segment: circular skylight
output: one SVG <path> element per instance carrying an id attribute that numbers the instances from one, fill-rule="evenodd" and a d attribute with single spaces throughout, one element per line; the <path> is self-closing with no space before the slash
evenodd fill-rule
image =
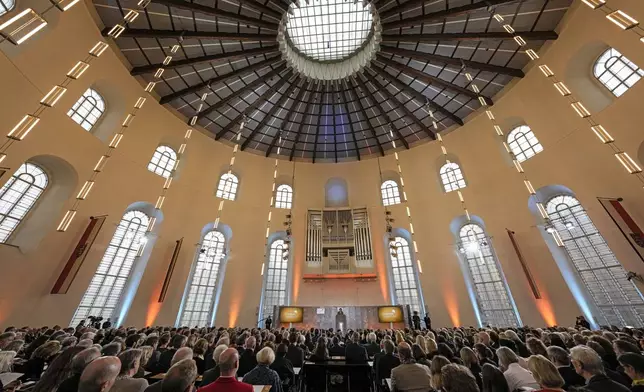
<path id="1" fill-rule="evenodd" d="M 341 60 L 347 58 L 360 49 L 369 36 L 372 28 L 371 4 L 364 7 L 362 1 L 342 0 L 301 0 L 300 7 L 292 6 L 293 14 L 289 15 L 286 29 L 291 42 L 299 52 L 313 60 L 326 61 Z"/>

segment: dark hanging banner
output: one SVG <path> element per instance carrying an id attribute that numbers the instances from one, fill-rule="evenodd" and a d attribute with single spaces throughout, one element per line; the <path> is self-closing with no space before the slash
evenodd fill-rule
<path id="1" fill-rule="evenodd" d="M 526 262 L 524 257 L 519 247 L 515 237 L 515 232 L 506 228 L 506 230 L 510 239 L 516 254 L 519 260 L 527 280 L 532 291 L 533 295 L 537 300 L 542 298 L 539 290 L 529 269 Z"/>
<path id="2" fill-rule="evenodd" d="M 159 304 L 160 303 L 164 302 L 167 292 L 172 275 L 175 268 L 182 245 L 183 241 L 183 237 L 179 240 L 177 240 L 175 246 L 171 260 L 169 265 L 167 271 L 161 291 L 158 300 Z"/>
<path id="3" fill-rule="evenodd" d="M 639 226 L 623 206 L 621 198 L 598 198 L 598 200 L 608 214 L 619 229 L 637 255 L 639 256 L 640 260 L 644 261 L 644 233 Z"/>
<path id="4" fill-rule="evenodd" d="M 90 217 L 90 221 L 74 250 L 70 256 L 62 271 L 52 289 L 50 294 L 66 294 L 76 276 L 104 223 L 106 216 L 100 216 L 96 217 Z"/>

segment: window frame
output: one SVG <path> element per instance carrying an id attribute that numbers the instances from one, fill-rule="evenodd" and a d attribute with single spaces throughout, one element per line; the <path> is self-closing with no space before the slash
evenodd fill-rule
<path id="1" fill-rule="evenodd" d="M 593 63 L 592 68 L 592 74 L 595 80 L 611 93 L 614 97 L 618 98 L 635 85 L 644 75 L 644 71 L 637 65 L 616 49 L 614 47 L 610 47 L 602 52 Z M 628 77 L 618 74 L 627 67 Z M 634 77 L 635 81 L 628 81 Z M 615 83 L 613 87 L 609 85 Z M 615 69 L 621 65 L 621 68 Z M 613 60 L 612 64 L 608 63 Z"/>
<path id="2" fill-rule="evenodd" d="M 68 117 L 88 132 L 92 132 L 93 130 L 101 120 L 107 110 L 107 105 L 105 100 L 101 94 L 96 89 L 89 87 L 79 98 L 67 112 Z M 89 100 L 89 98 L 95 99 L 97 103 L 88 103 L 91 105 L 91 109 L 84 108 L 83 104 Z M 79 114 L 79 109 L 87 110 L 88 113 L 84 115 Z M 88 118 L 92 114 L 95 118 L 94 122 L 89 121 Z M 101 113 L 97 115 L 93 114 L 95 110 Z M 89 128 L 82 124 L 85 123 L 89 124 Z M 81 120 L 74 119 L 77 115 Z M 98 107 L 102 105 L 102 108 Z"/>
<path id="3" fill-rule="evenodd" d="M 523 162 L 533 157 L 543 151 L 543 147 L 530 127 L 524 124 L 525 125 L 520 125 L 512 129 L 508 134 L 506 140 L 513 154 L 519 162 Z M 521 141 L 519 141 L 521 137 Z"/>
<path id="4" fill-rule="evenodd" d="M 7 14 L 11 12 L 15 9 L 16 5 L 16 1 L 14 0 L 0 0 L 0 17 Z"/>
<path id="5" fill-rule="evenodd" d="M 460 165 L 456 162 L 448 161 L 440 167 L 439 174 L 443 190 L 447 193 L 461 189 L 465 188 L 467 184 L 464 178 L 464 175 Z M 453 178 L 449 177 L 453 175 Z"/>
<path id="6" fill-rule="evenodd" d="M 232 201 L 236 200 L 238 188 L 239 188 L 239 179 L 235 174 L 227 172 L 221 175 L 218 182 L 216 193 L 216 197 Z M 226 185 L 228 182 L 233 183 L 227 191 Z"/>
<path id="7" fill-rule="evenodd" d="M 259 312 L 258 318 L 258 322 L 268 316 L 273 316 L 273 306 L 290 305 L 291 267 L 291 254 L 285 237 L 277 237 L 268 244 L 266 264 L 265 265 Z M 273 276 L 275 271 L 279 271 L 284 276 L 277 276 L 276 279 L 271 280 L 271 276 Z M 278 256 L 281 258 L 280 267 L 273 266 L 277 261 Z M 277 299 L 271 297 L 267 293 L 277 293 Z M 284 256 L 285 251 L 289 251 L 285 260 Z"/>
<path id="8" fill-rule="evenodd" d="M 381 185 L 380 189 L 381 191 L 381 199 L 384 206 L 388 206 L 400 204 L 402 203 L 399 184 L 393 180 L 385 180 Z"/>
<path id="9" fill-rule="evenodd" d="M 393 242 L 387 237 L 387 248 L 389 263 L 388 267 L 390 275 L 390 288 L 393 304 L 402 306 L 409 305 L 412 312 L 417 310 L 421 314 L 425 312 L 425 308 L 422 287 L 420 283 L 419 276 L 418 265 L 408 239 L 400 233 L 396 233 Z M 396 245 L 396 257 L 392 256 L 393 251 L 392 244 Z M 401 299 L 400 292 L 408 291 L 408 294 L 403 294 Z M 407 287 L 403 284 L 406 279 Z M 406 301 L 411 297 L 412 301 Z M 403 271 L 397 274 L 401 270 Z"/>
<path id="10" fill-rule="evenodd" d="M 159 145 L 155 150 L 147 166 L 147 170 L 164 178 L 169 178 L 173 171 L 177 161 L 178 157 L 177 152 L 172 148 L 166 145 Z M 163 157 L 167 157 L 167 163 L 163 166 L 160 164 Z M 170 151 L 170 156 L 164 155 Z M 157 157 L 157 153 L 159 156 L 155 163 L 155 157 Z M 164 149 L 163 152 L 159 150 Z"/>
<path id="11" fill-rule="evenodd" d="M 293 193 L 294 195 L 293 188 L 288 184 L 281 184 L 276 188 L 275 203 L 275 208 L 286 209 L 291 209 L 293 204 Z"/>

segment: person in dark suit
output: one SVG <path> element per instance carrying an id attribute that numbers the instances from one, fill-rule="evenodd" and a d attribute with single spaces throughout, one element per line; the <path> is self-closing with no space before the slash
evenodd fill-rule
<path id="1" fill-rule="evenodd" d="M 295 379 L 294 367 L 287 357 L 287 352 L 289 347 L 287 348 L 286 344 L 282 343 L 277 347 L 275 360 L 269 367 L 277 373 L 281 382 L 283 391 L 289 391 L 295 383 L 294 381 Z M 291 334 L 292 337 L 295 334 Z"/>
<path id="2" fill-rule="evenodd" d="M 391 340 L 385 340 L 382 342 L 383 346 L 383 352 L 377 354 L 374 358 L 374 366 L 377 384 L 378 386 L 382 385 L 382 381 L 387 378 L 391 378 L 391 373 L 392 369 L 400 365 L 400 360 L 395 356 L 393 354 L 395 347 Z"/>
<path id="3" fill-rule="evenodd" d="M 202 377 L 201 386 L 206 386 L 218 379 L 221 374 L 221 369 L 219 365 L 219 359 L 221 355 L 228 347 L 225 345 L 218 345 L 213 352 L 212 357 L 215 366 L 211 369 L 205 371 Z"/>
<path id="4" fill-rule="evenodd" d="M 626 374 L 633 380 L 632 382 L 631 391 L 636 392 L 644 392 L 644 358 L 641 354 L 635 353 L 624 353 L 618 357 L 618 361 Z"/>
<path id="5" fill-rule="evenodd" d="M 431 322 L 431 318 L 430 318 L 428 313 L 427 312 L 424 318 L 424 322 L 426 326 L 426 329 L 431 330 L 432 328 Z"/>
<path id="6" fill-rule="evenodd" d="M 332 340 L 332 344 L 330 348 L 329 349 L 329 355 L 333 357 L 334 356 L 344 356 L 345 354 L 345 346 L 341 343 L 340 338 L 336 335 L 335 335 Z"/>
<path id="7" fill-rule="evenodd" d="M 177 350 L 185 346 L 187 342 L 187 337 L 183 335 L 177 334 L 172 338 L 171 343 L 171 348 L 161 353 L 159 360 L 155 369 L 154 368 L 154 373 L 166 373 L 171 366 L 172 359 Z"/>
<path id="8" fill-rule="evenodd" d="M 89 363 L 100 357 L 100 350 L 94 347 L 90 347 L 77 354 L 72 358 L 71 367 L 72 375 L 61 383 L 57 390 L 60 392 L 77 392 L 81 375 L 82 373 Z"/>
<path id="9" fill-rule="evenodd" d="M 236 374 L 239 367 L 239 356 L 237 351 L 233 348 L 229 348 L 220 353 L 218 365 L 221 372 L 220 376 L 216 381 L 198 389 L 198 392 L 252 392 L 253 388 L 252 385 L 237 381 Z"/>
<path id="10" fill-rule="evenodd" d="M 368 355 L 365 348 L 359 344 L 360 336 L 357 332 L 354 332 L 351 337 L 351 342 L 346 345 L 345 354 L 345 359 L 346 363 L 358 364 L 367 363 L 368 359 Z"/>
<path id="11" fill-rule="evenodd" d="M 402 364 L 391 370 L 391 376 L 392 392 L 419 391 L 428 391 L 432 389 L 430 371 L 427 367 L 414 362 L 411 348 L 408 343 L 403 342 L 398 345 L 397 350 Z"/>
<path id="12" fill-rule="evenodd" d="M 364 346 L 366 350 L 369 357 L 373 357 L 378 353 L 381 351 L 380 347 L 376 342 L 376 334 L 372 332 L 367 335 L 367 344 Z"/>
<path id="13" fill-rule="evenodd" d="M 413 326 L 415 330 L 420 330 L 421 328 L 419 312 L 414 310 L 412 318 Z"/>
<path id="14" fill-rule="evenodd" d="M 255 349 L 256 345 L 256 337 L 251 336 L 246 339 L 243 349 L 239 353 L 239 367 L 237 371 L 239 377 L 243 377 L 247 373 L 253 369 L 254 369 L 257 364 Z"/>
<path id="15" fill-rule="evenodd" d="M 551 346 L 547 348 L 547 353 L 549 358 L 557 368 L 561 376 L 564 380 L 563 390 L 568 390 L 572 387 L 581 386 L 585 385 L 585 379 L 579 375 L 571 365 L 569 354 L 563 348 L 556 346 Z"/>
<path id="16" fill-rule="evenodd" d="M 595 392 L 629 392 L 630 389 L 621 384 L 610 379 L 605 373 L 601 357 L 592 349 L 586 346 L 577 346 L 571 349 L 571 360 L 576 372 L 586 380 L 585 390 Z"/>
<path id="17" fill-rule="evenodd" d="M 287 350 L 286 357 L 292 365 L 293 367 L 297 367 L 301 368 L 303 364 L 305 356 L 305 352 L 302 348 L 298 346 L 298 340 L 300 335 L 296 333 L 291 333 L 289 336 L 289 344 Z"/>
<path id="18" fill-rule="evenodd" d="M 270 330 L 272 325 L 272 319 L 270 315 L 266 318 L 265 323 L 265 329 Z"/>

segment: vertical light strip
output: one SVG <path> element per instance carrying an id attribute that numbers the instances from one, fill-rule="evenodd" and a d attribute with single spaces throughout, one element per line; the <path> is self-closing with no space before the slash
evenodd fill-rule
<path id="1" fill-rule="evenodd" d="M 36 125 L 42 123 L 41 118 L 44 111 L 54 106 L 67 90 L 69 85 L 74 81 L 80 78 L 90 66 L 92 62 L 103 54 L 108 47 L 108 43 L 104 40 L 100 39 L 89 50 L 86 56 L 77 62 L 66 74 L 63 82 L 52 87 L 45 96 L 40 100 L 39 105 L 35 110 L 21 117 L 20 121 L 6 134 L 6 139 L 0 146 L 0 156 L 3 160 L 7 155 L 8 151 L 15 143 L 23 140 Z M 123 18 L 120 23 L 116 24 L 109 32 L 107 36 L 107 40 L 114 40 L 120 36 L 127 28 L 128 22 L 132 21 L 150 4 L 151 0 L 139 0 L 137 4 L 137 9 L 130 10 Z M 62 11 L 65 11 L 72 7 L 77 1 L 65 2 L 51 0 L 56 5 L 63 5 Z M 26 119 L 36 119 L 26 131 L 21 128 Z M 171 53 L 174 54 L 179 48 L 179 44 L 172 46 Z M 146 89 L 147 93 L 152 91 L 152 88 Z M 69 225 L 58 226 L 65 229 Z M 135 107 L 134 111 L 140 109 L 140 107 Z M 52 100 L 52 93 L 56 94 Z"/>
<path id="2" fill-rule="evenodd" d="M 538 67 L 542 74 L 553 83 L 554 89 L 561 96 L 568 100 L 568 106 L 579 116 L 587 121 L 589 125 L 588 129 L 593 131 L 591 134 L 597 137 L 602 144 L 606 144 L 610 147 L 615 158 L 625 170 L 639 181 L 641 187 L 644 187 L 644 177 L 641 166 L 616 144 L 614 139 L 603 126 L 598 123 L 594 118 L 592 114 L 564 83 L 557 78 L 555 73 L 545 62 L 541 61 L 537 53 L 532 50 L 523 51 L 531 62 L 541 63 Z M 630 30 L 637 31 L 640 37 L 644 37 L 642 30 L 637 21 L 628 15 L 621 11 L 608 8 L 605 0 L 581 0 L 587 5 L 593 9 L 599 9 L 607 12 L 607 18 L 625 30 Z M 508 25 L 502 16 L 494 12 L 493 17 L 502 28 Z M 523 38 L 515 32 L 511 33 L 520 47 L 525 46 Z M 491 113 L 488 106 L 487 111 Z M 467 78 L 471 81 L 471 76 Z"/>
<path id="3" fill-rule="evenodd" d="M 64 232 L 68 229 L 74 218 L 80 205 L 87 197 L 98 176 L 104 169 L 107 163 L 112 156 L 124 137 L 125 133 L 131 126 L 138 112 L 143 106 L 148 99 L 144 94 L 138 98 L 129 112 L 122 121 L 120 130 L 113 136 L 104 154 L 100 157 L 95 165 L 90 177 L 85 183 L 71 207 L 65 214 L 57 227 L 57 231 Z M 168 189 L 172 182 L 174 171 L 180 162 L 180 158 L 185 148 L 185 142 L 190 135 L 193 129 L 189 128 L 184 141 L 180 149 L 175 166 L 170 176 L 166 180 L 164 186 L 164 190 Z M 95 56 L 96 57 L 103 53 L 107 48 L 107 44 L 100 40 L 90 51 L 89 57 Z M 155 86 L 149 82 L 144 91 L 150 94 Z M 178 43 L 172 46 L 171 53 L 176 53 L 180 46 L 181 38 Z M 197 113 L 203 109 L 203 102 L 208 95 L 203 94 Z M 7 135 L 10 140 L 15 140 L 12 135 L 16 128 Z M 73 73 L 77 67 L 75 65 L 68 74 Z M 154 224 L 155 219 L 152 218 L 150 223 Z M 155 78 L 155 85 L 159 78 Z M 194 125 L 192 120 L 189 125 Z M 140 4 L 146 0 L 140 0 Z"/>

